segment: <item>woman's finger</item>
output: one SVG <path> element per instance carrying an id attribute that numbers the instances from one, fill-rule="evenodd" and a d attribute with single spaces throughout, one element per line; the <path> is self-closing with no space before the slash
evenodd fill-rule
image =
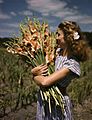
<path id="1" fill-rule="evenodd" d="M 41 74 L 43 73 L 47 73 L 48 71 L 48 69 L 44 69 L 46 70 L 40 70 Z"/>
<path id="2" fill-rule="evenodd" d="M 47 71 L 46 73 L 45 73 L 40 74 L 44 76 L 48 76 L 48 75 Z"/>
<path id="3" fill-rule="evenodd" d="M 49 67 L 46 65 L 44 65 L 41 67 L 47 69 Z"/>

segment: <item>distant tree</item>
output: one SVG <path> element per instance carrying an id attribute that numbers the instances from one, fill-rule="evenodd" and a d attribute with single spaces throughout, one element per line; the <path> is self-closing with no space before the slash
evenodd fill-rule
<path id="1" fill-rule="evenodd" d="M 4 47 L 5 48 L 6 47 L 4 43 L 12 40 L 12 38 L 6 38 L 8 37 L 4 38 L 0 38 L 0 47 Z"/>
<path id="2" fill-rule="evenodd" d="M 92 47 L 92 32 L 83 32 L 84 36 L 85 35 L 89 45 L 90 45 L 91 49 Z"/>

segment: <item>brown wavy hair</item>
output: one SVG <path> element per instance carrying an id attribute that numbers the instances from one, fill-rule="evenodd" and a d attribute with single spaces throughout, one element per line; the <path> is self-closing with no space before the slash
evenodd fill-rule
<path id="1" fill-rule="evenodd" d="M 88 58 L 88 53 L 89 49 L 88 44 L 85 37 L 81 31 L 80 27 L 78 26 L 76 22 L 69 21 L 65 21 L 61 23 L 58 25 L 58 28 L 64 32 L 64 38 L 68 46 L 68 50 L 70 54 L 71 55 L 77 58 L 79 62 L 80 60 L 82 62 L 87 60 Z M 77 33 L 79 37 L 76 39 L 74 38 L 74 34 Z"/>

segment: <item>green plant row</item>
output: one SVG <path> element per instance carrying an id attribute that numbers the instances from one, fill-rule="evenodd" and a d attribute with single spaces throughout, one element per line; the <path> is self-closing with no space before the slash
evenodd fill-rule
<path id="1" fill-rule="evenodd" d="M 27 105 L 31 105 L 32 103 L 36 101 L 37 91 L 37 87 L 35 83 L 33 82 L 31 72 L 31 66 L 19 58 L 19 56 L 15 56 L 11 54 L 6 52 L 4 48 L 0 49 L 0 117 L 4 116 L 7 113 L 12 111 L 13 110 L 17 110 L 21 108 L 22 107 L 26 107 Z M 92 93 L 92 57 L 90 57 L 90 59 L 86 62 L 82 64 L 81 65 L 81 71 L 82 69 L 81 77 L 72 81 L 72 82 L 68 88 L 69 93 L 75 103 L 80 103 L 82 104 L 84 100 L 88 98 Z M 25 59 L 24 57 L 23 59 Z"/>

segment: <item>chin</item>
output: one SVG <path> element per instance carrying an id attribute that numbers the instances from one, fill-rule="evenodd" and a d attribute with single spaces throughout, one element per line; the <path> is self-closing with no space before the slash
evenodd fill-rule
<path id="1" fill-rule="evenodd" d="M 62 48 L 62 45 L 58 44 L 58 48 Z"/>

